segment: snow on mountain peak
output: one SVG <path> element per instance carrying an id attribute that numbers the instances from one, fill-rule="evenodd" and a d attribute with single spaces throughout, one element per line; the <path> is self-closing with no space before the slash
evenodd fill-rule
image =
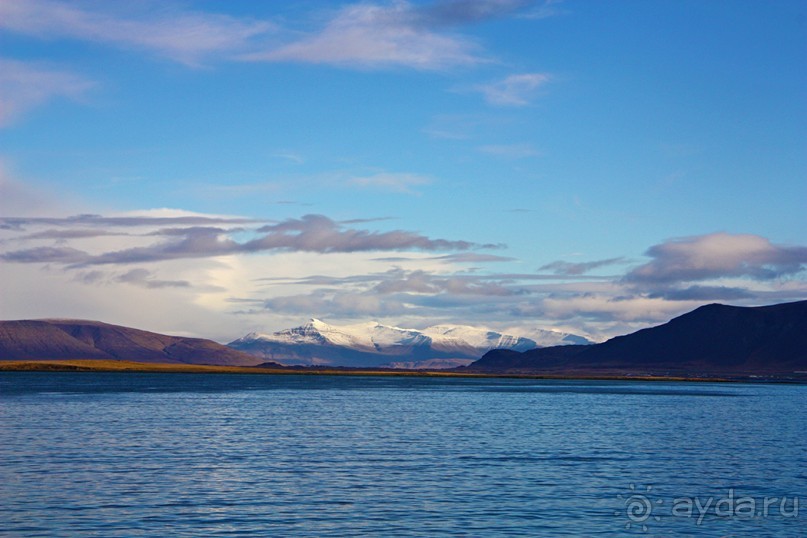
<path id="1" fill-rule="evenodd" d="M 236 340 L 230 343 L 232 344 L 241 343 L 247 343 L 261 340 L 270 339 L 271 335 L 266 334 L 258 332 L 251 332 Z"/>
<path id="2" fill-rule="evenodd" d="M 323 321 L 316 318 L 310 318 L 309 321 L 302 327 L 308 327 L 313 328 L 319 330 L 330 330 L 331 326 Z"/>
<path id="3" fill-rule="evenodd" d="M 530 339 L 501 333 L 483 328 L 461 325 L 437 325 L 424 329 L 423 333 L 430 336 L 436 347 L 448 350 L 454 348 L 474 348 L 487 351 L 496 348 L 506 348 L 518 351 L 523 351 L 537 347 L 537 343 Z"/>
<path id="4" fill-rule="evenodd" d="M 569 344 L 587 344 L 592 342 L 587 338 L 564 332 L 537 328 L 526 331 L 523 336 L 499 332 L 485 328 L 462 325 L 439 324 L 420 330 L 384 325 L 376 321 L 340 326 L 329 324 L 317 318 L 310 318 L 306 324 L 270 334 L 252 332 L 237 340 L 239 342 L 246 342 L 258 340 L 292 344 L 324 344 L 371 349 L 378 349 L 392 346 L 433 345 L 445 348 L 454 348 L 458 347 L 484 349 L 503 348 L 523 350 L 546 346 Z"/>
<path id="5" fill-rule="evenodd" d="M 547 347 L 561 345 L 587 345 L 595 343 L 591 338 L 562 331 L 538 328 L 534 328 L 525 331 L 524 334 L 528 337 L 534 340 L 542 347 Z"/>
<path id="6" fill-rule="evenodd" d="M 395 363 L 394 356 L 402 364 L 435 360 L 450 361 L 475 359 L 492 349 L 510 349 L 516 351 L 524 351 L 549 345 L 577 344 L 588 343 L 585 338 L 557 331 L 538 329 L 529 331 L 529 338 L 466 325 L 436 325 L 420 330 L 384 325 L 375 321 L 342 326 L 332 325 L 316 318 L 311 318 L 303 325 L 269 334 L 253 332 L 231 343 L 233 347 L 276 361 L 291 360 L 304 364 L 365 365 L 373 364 L 377 366 Z"/>

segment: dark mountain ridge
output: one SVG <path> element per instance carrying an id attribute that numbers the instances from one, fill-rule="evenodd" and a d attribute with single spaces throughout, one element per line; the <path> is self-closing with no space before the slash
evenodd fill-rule
<path id="1" fill-rule="evenodd" d="M 209 340 L 165 335 L 96 321 L 54 319 L 34 320 L 0 321 L 0 361 L 28 361 L 82 359 L 109 360 L 124 360 L 151 363 L 171 363 L 225 365 L 253 365 L 262 362 L 254 357 Z"/>
<path id="2" fill-rule="evenodd" d="M 791 374 L 798 371 L 807 371 L 807 300 L 760 307 L 740 307 L 717 304 L 706 305 L 657 327 L 645 329 L 591 346 L 570 346 L 541 348 L 520 353 L 495 349 L 463 370 L 471 372 L 549 372 L 553 373 L 595 371 L 671 374 L 685 373 L 761 375 L 776 374 Z"/>

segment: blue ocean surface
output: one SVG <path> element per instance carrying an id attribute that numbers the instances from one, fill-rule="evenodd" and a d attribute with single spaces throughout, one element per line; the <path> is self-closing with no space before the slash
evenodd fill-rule
<path id="1" fill-rule="evenodd" d="M 68 373 L 5 373 L 0 373 L 0 536 L 622 536 L 793 537 L 807 535 L 807 386 L 766 384 L 276 375 Z"/>

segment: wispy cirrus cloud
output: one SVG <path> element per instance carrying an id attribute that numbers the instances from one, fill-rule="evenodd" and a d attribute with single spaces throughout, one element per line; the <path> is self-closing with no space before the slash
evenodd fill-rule
<path id="1" fill-rule="evenodd" d="M 542 153 L 531 145 L 522 143 L 522 144 L 488 145 L 481 146 L 477 148 L 479 152 L 498 157 L 508 159 L 521 159 L 541 156 Z"/>
<path id="2" fill-rule="evenodd" d="M 348 317 L 353 316 L 401 316 L 416 313 L 420 315 L 445 315 L 453 311 L 456 315 L 460 311 L 462 319 L 473 319 L 473 312 L 481 311 L 505 313 L 519 296 L 526 297 L 527 291 L 523 289 L 520 282 L 513 282 L 509 276 L 495 275 L 484 276 L 452 271 L 438 273 L 433 271 L 394 268 L 384 272 L 343 277 L 315 276 L 276 282 L 285 286 L 318 286 L 303 293 L 273 297 L 262 302 L 262 308 L 293 314 L 309 314 L 316 312 L 324 316 Z"/>
<path id="3" fill-rule="evenodd" d="M 435 256 L 393 256 L 379 257 L 372 259 L 376 261 L 403 264 L 407 263 L 416 264 L 422 263 L 425 261 L 434 261 L 446 264 L 457 264 L 498 263 L 518 261 L 512 257 L 489 254 L 474 252 L 459 252 L 450 254 Z"/>
<path id="4" fill-rule="evenodd" d="M 49 229 L 13 238 L 14 241 L 22 241 L 48 239 L 59 241 L 64 241 L 74 239 L 83 239 L 104 237 L 113 236 L 122 236 L 131 235 L 126 232 L 96 229 L 91 229 Z"/>
<path id="5" fill-rule="evenodd" d="M 155 278 L 152 272 L 143 268 L 135 268 L 120 275 L 115 278 L 115 282 L 130 284 L 143 287 L 150 289 L 173 288 L 187 288 L 191 286 L 190 282 L 183 280 L 164 280 Z"/>
<path id="6" fill-rule="evenodd" d="M 0 30 L 51 40 L 58 39 L 71 39 L 101 43 L 124 48 L 144 50 L 186 64 L 195 65 L 212 55 L 237 52 L 246 49 L 252 40 L 276 28 L 272 23 L 210 13 L 189 11 L 168 4 L 107 2 L 101 3 L 84 1 L 66 2 L 51 0 L 27 0 L 23 2 L 0 2 Z"/>
<path id="7" fill-rule="evenodd" d="M 51 263 L 78 266 L 109 264 L 128 264 L 194 258 L 204 258 L 271 251 L 294 251 L 323 253 L 415 250 L 420 251 L 463 251 L 473 248 L 497 248 L 499 245 L 479 245 L 469 241 L 436 239 L 413 232 L 398 230 L 382 232 L 352 228 L 321 215 L 307 215 L 299 219 L 288 219 L 279 223 L 266 225 L 250 232 L 257 236 L 241 243 L 230 237 L 231 230 L 213 226 L 197 226 L 166 228 L 154 231 L 149 234 L 165 238 L 151 245 L 93 254 L 68 246 L 40 246 L 0 253 L 0 260 L 18 263 Z M 149 221 L 143 217 L 108 219 L 121 225 L 141 225 Z M 166 219 L 154 218 L 151 223 L 157 225 Z M 86 222 L 88 218 L 77 218 L 76 222 Z M 186 220 L 200 217 L 178 217 Z"/>
<path id="8" fill-rule="evenodd" d="M 289 219 L 280 223 L 259 228 L 257 232 L 269 232 L 265 236 L 247 243 L 246 248 L 266 249 L 285 248 L 322 252 L 344 252 L 411 249 L 428 251 L 451 250 L 467 250 L 473 248 L 498 248 L 499 245 L 480 245 L 472 242 L 460 240 L 433 239 L 414 232 L 398 230 L 386 232 L 376 232 L 346 227 L 322 215 L 307 215 L 299 219 Z"/>
<path id="9" fill-rule="evenodd" d="M 495 296 L 507 296 L 521 293 L 521 291 L 501 284 L 495 278 L 491 279 L 474 275 L 438 275 L 422 270 L 409 271 L 395 270 L 387 274 L 385 279 L 372 288 L 373 292 L 381 294 L 406 293 L 425 294 L 433 294 L 447 293 L 453 295 Z"/>
<path id="10" fill-rule="evenodd" d="M 552 271 L 554 274 L 570 276 L 575 275 L 582 275 L 598 268 L 621 263 L 625 261 L 623 257 L 615 257 L 606 259 L 587 262 L 569 262 L 561 260 L 555 261 L 540 267 L 538 271 Z"/>
<path id="11" fill-rule="evenodd" d="M 441 114 L 434 117 L 428 126 L 424 128 L 423 132 L 434 138 L 450 140 L 466 140 L 477 137 L 481 133 L 500 130 L 506 128 L 512 120 L 496 115 L 462 114 L 458 115 L 446 114 Z"/>
<path id="12" fill-rule="evenodd" d="M 544 298 L 535 304 L 534 310 L 526 310 L 521 313 L 563 320 L 584 319 L 594 322 L 614 323 L 639 322 L 645 324 L 657 324 L 694 308 L 703 303 L 696 301 L 669 301 L 659 297 L 633 296 L 616 297 L 602 293 L 589 293 L 552 296 Z"/>
<path id="13" fill-rule="evenodd" d="M 457 27 L 508 16 L 531 18 L 547 16 L 552 11 L 534 0 L 445 0 L 424 4 L 404 1 L 386 2 L 360 2 L 312 15 L 313 20 L 326 20 L 321 27 L 307 31 L 294 30 L 271 21 L 190 10 L 178 2 L 151 2 L 135 3 L 45 0 L 28 0 L 24 2 L 5 2 L 0 4 L 0 30 L 49 40 L 70 39 L 99 43 L 126 49 L 142 50 L 189 65 L 198 65 L 213 57 L 253 61 L 313 63 L 363 69 L 402 67 L 423 70 L 435 70 L 490 62 L 479 43 L 452 30 Z"/>
<path id="14" fill-rule="evenodd" d="M 421 194 L 414 188 L 432 183 L 431 178 L 417 174 L 401 173 L 379 173 L 374 175 L 359 177 L 354 177 L 348 180 L 346 184 L 358 187 L 407 194 Z"/>
<path id="15" fill-rule="evenodd" d="M 17 263 L 43 263 L 76 264 L 85 263 L 90 257 L 87 252 L 70 247 L 50 247 L 44 246 L 5 252 L 0 255 L 0 259 L 6 262 Z"/>
<path id="16" fill-rule="evenodd" d="M 397 301 L 367 294 L 324 290 L 318 290 L 311 293 L 274 297 L 261 302 L 262 310 L 283 312 L 288 314 L 309 316 L 313 312 L 318 312 L 321 317 L 331 316 L 348 317 L 365 317 L 370 316 L 374 319 L 389 316 L 399 316 L 407 310 L 406 306 Z"/>
<path id="17" fill-rule="evenodd" d="M 532 0 L 443 0 L 421 8 L 414 13 L 414 18 L 430 26 L 453 25 L 473 23 L 507 16 L 520 11 L 536 3 Z"/>
<path id="18" fill-rule="evenodd" d="M 544 0 L 544 2 L 530 10 L 522 14 L 521 17 L 529 19 L 543 19 L 565 14 L 568 12 L 559 6 L 566 0 Z"/>
<path id="19" fill-rule="evenodd" d="M 233 224 L 266 223 L 266 219 L 262 220 L 234 217 L 207 216 L 199 214 L 188 214 L 180 216 L 173 216 L 169 213 L 162 217 L 163 211 L 157 211 L 115 216 L 105 216 L 94 214 L 84 214 L 67 217 L 0 217 L 0 225 L 10 229 L 22 230 L 35 226 L 51 226 L 72 228 L 76 226 L 83 226 L 97 228 L 102 228 L 101 233 L 107 233 L 103 229 L 110 228 L 122 228 L 160 226 L 186 226 L 220 224 Z"/>
<path id="20" fill-rule="evenodd" d="M 478 263 L 501 262 L 509 262 L 517 260 L 511 257 L 488 254 L 469 252 L 463 252 L 461 253 L 457 253 L 427 258 L 431 260 L 436 260 L 454 263 Z"/>
<path id="21" fill-rule="evenodd" d="M 479 44 L 466 37 L 449 32 L 447 28 L 509 15 L 534 3 L 520 0 L 449 0 L 423 6 L 403 1 L 386 4 L 359 3 L 345 6 L 331 16 L 323 27 L 289 43 L 263 51 L 244 55 L 245 59 L 255 61 L 314 63 L 361 69 L 401 67 L 423 70 L 435 70 L 490 62 Z"/>
<path id="22" fill-rule="evenodd" d="M 91 80 L 69 71 L 58 69 L 40 64 L 0 58 L 0 127 L 7 127 L 27 112 L 52 100 L 61 98 L 79 101 L 95 84 Z"/>
<path id="23" fill-rule="evenodd" d="M 284 150 L 280 150 L 282 151 L 277 151 L 271 154 L 271 157 L 284 160 L 292 163 L 297 165 L 304 164 L 305 160 L 303 156 L 299 152 Z"/>
<path id="24" fill-rule="evenodd" d="M 692 285 L 687 287 L 681 288 L 660 289 L 649 293 L 648 297 L 653 299 L 660 298 L 671 301 L 733 301 L 753 298 L 754 294 L 750 290 L 740 287 Z"/>
<path id="25" fill-rule="evenodd" d="M 474 90 L 482 94 L 489 104 L 500 106 L 513 106 L 517 107 L 529 105 L 533 97 L 537 94 L 538 90 L 546 85 L 552 79 L 548 73 L 523 73 L 510 75 L 499 81 L 473 86 Z"/>

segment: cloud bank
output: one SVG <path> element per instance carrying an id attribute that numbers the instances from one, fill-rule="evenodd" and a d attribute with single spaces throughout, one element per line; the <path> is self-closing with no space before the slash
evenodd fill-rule
<path id="1" fill-rule="evenodd" d="M 626 281 L 639 284 L 666 284 L 732 277 L 748 277 L 758 280 L 769 280 L 796 274 L 804 270 L 807 263 L 807 247 L 778 245 L 773 244 L 767 239 L 756 235 L 741 234 L 715 233 L 706 235 L 676 239 L 652 247 L 645 253 L 653 260 L 630 271 L 625 277 Z"/>
<path id="2" fill-rule="evenodd" d="M 192 226 L 161 228 L 147 234 L 165 239 L 147 246 L 122 249 L 94 254 L 67 246 L 44 246 L 1 252 L 0 257 L 3 261 L 15 263 L 53 263 L 74 265 L 130 264 L 192 258 L 205 258 L 272 251 L 295 251 L 325 253 L 342 253 L 378 251 L 452 251 L 479 248 L 497 248 L 499 245 L 480 245 L 469 241 L 459 240 L 434 239 L 414 232 L 399 230 L 381 232 L 349 227 L 322 215 L 306 215 L 298 219 L 290 219 L 274 224 L 265 225 L 254 230 L 255 238 L 239 242 L 230 237 L 232 230 L 214 226 Z M 105 223 L 110 226 L 134 226 L 205 222 L 217 221 L 200 217 L 180 217 L 172 218 L 80 216 L 70 219 L 6 219 L 8 224 L 21 228 L 32 223 L 63 224 Z M 28 235 L 28 239 L 63 239 L 72 234 L 56 231 L 46 231 Z M 79 237 L 93 237 L 92 233 L 80 230 Z M 243 222 L 237 219 L 218 219 L 219 222 Z M 111 235 L 107 230 L 101 230 L 94 236 Z"/>
<path id="3" fill-rule="evenodd" d="M 136 288 L 142 301 L 167 301 L 165 294 L 187 303 L 197 316 L 228 320 L 231 326 L 240 326 L 239 320 L 278 319 L 278 329 L 303 317 L 317 316 L 343 320 L 378 320 L 424 326 L 440 322 L 529 327 L 561 327 L 604 338 L 664 321 L 709 301 L 751 305 L 803 299 L 807 294 L 804 272 L 807 261 L 806 247 L 781 245 L 756 235 L 719 233 L 668 240 L 649 247 L 646 261 L 633 262 L 622 256 L 581 262 L 553 261 L 532 272 L 492 271 L 489 264 L 519 264 L 512 258 L 477 251 L 501 245 L 431 237 L 413 231 L 372 229 L 373 223 L 390 222 L 384 218 L 336 220 L 320 214 L 275 221 L 164 212 L 118 216 L 82 215 L 67 218 L 27 217 L 0 219 L 0 272 L 15 281 L 54 282 L 50 295 L 60 296 L 62 287 L 73 290 L 71 297 L 82 297 L 76 286 L 103 289 L 101 296 L 127 296 Z M 619 269 L 602 275 L 601 268 Z"/>

